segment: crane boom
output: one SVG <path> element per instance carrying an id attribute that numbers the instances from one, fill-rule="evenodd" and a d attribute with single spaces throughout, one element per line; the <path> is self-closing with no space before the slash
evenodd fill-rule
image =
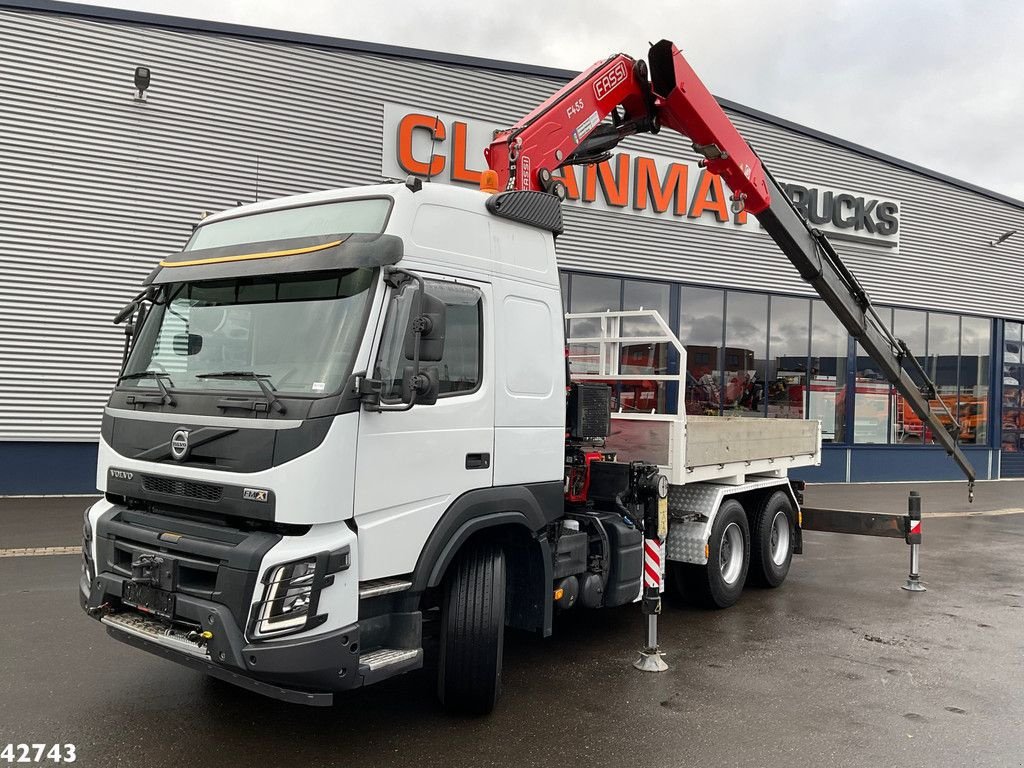
<path id="1" fill-rule="evenodd" d="M 935 387 L 903 340 L 897 339 L 879 318 L 864 288 L 844 263 L 825 235 L 806 221 L 675 46 L 665 39 L 651 46 L 647 63 L 619 53 L 596 63 L 507 130 L 497 132 L 485 154 L 489 168 L 497 173 L 499 189 L 548 191 L 564 198 L 565 188 L 553 172 L 562 166 L 602 162 L 623 137 L 641 133 L 656 133 L 665 126 L 689 138 L 707 170 L 722 177 L 732 192 L 732 208 L 753 214 L 791 262 L 881 370 L 966 475 L 972 501 L 975 470 L 958 445 L 960 426 L 938 395 Z M 948 429 L 930 407 L 929 399 L 939 399 L 952 429 Z"/>

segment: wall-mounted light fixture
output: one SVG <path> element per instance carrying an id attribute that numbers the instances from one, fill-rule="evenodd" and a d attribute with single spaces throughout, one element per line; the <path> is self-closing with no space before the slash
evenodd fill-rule
<path id="1" fill-rule="evenodd" d="M 1004 242 L 1014 235 L 1017 234 L 1017 230 L 1011 230 L 1006 232 L 990 242 L 990 246 L 997 246 Z"/>
<path id="2" fill-rule="evenodd" d="M 145 92 L 149 87 L 151 80 L 151 73 L 148 67 L 139 66 L 135 68 L 134 77 L 134 83 L 136 90 L 135 99 L 141 101 L 146 99 Z"/>

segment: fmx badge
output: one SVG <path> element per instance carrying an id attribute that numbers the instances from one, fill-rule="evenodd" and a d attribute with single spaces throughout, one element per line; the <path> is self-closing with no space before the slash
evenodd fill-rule
<path id="1" fill-rule="evenodd" d="M 185 459 L 188 453 L 189 447 L 189 432 L 183 429 L 179 429 L 173 433 L 170 444 L 170 449 L 172 457 L 176 460 L 181 461 Z"/>
<path id="2" fill-rule="evenodd" d="M 269 497 L 269 491 L 265 489 L 245 488 L 243 490 L 243 499 L 245 500 L 266 503 Z"/>

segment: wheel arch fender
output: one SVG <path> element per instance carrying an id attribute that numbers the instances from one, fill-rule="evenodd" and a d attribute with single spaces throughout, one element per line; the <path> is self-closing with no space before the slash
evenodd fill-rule
<path id="1" fill-rule="evenodd" d="M 509 612 L 509 624 L 517 628 L 550 634 L 553 609 L 549 594 L 553 578 L 551 556 L 546 527 L 562 515 L 562 483 L 557 481 L 527 486 L 506 486 L 470 491 L 456 499 L 436 524 L 419 556 L 413 575 L 413 590 L 420 593 L 441 585 L 450 567 L 467 544 L 485 537 L 501 541 L 506 550 L 512 596 Z"/>

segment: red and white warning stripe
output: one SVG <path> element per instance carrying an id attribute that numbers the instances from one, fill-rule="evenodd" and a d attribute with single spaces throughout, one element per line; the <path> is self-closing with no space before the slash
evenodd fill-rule
<path id="1" fill-rule="evenodd" d="M 662 561 L 661 542 L 657 539 L 650 539 L 644 538 L 644 587 L 656 587 L 660 589 L 662 580 Z"/>
<path id="2" fill-rule="evenodd" d="M 917 535 L 921 534 L 921 520 L 910 520 L 910 535 Z"/>

